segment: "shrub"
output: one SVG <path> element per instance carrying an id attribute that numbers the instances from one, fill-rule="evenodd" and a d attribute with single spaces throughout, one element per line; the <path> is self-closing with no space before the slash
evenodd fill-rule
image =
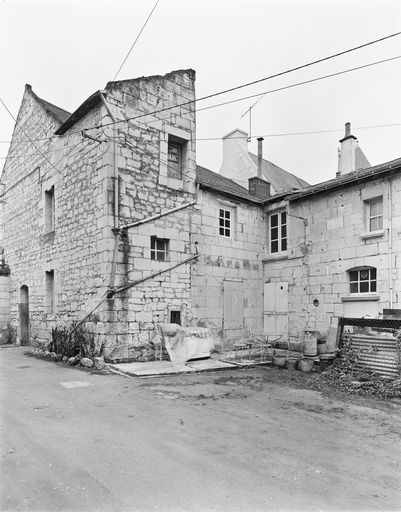
<path id="1" fill-rule="evenodd" d="M 74 322 L 69 326 L 57 326 L 52 329 L 52 340 L 50 344 L 49 350 L 67 357 L 74 357 L 78 355 L 82 357 L 93 357 L 96 353 L 96 347 L 93 334 L 86 331 L 84 326 Z"/>

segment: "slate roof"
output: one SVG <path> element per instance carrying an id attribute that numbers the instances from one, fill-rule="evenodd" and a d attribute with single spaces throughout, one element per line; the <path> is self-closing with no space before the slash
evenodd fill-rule
<path id="1" fill-rule="evenodd" d="M 355 169 L 358 170 L 365 169 L 371 167 L 371 165 L 367 159 L 361 148 L 357 145 L 355 149 Z"/>
<path id="2" fill-rule="evenodd" d="M 203 187 L 232 196 L 257 203 L 262 203 L 254 196 L 250 195 L 247 189 L 239 185 L 232 180 L 201 166 L 197 165 L 196 168 L 196 181 Z"/>
<path id="3" fill-rule="evenodd" d="M 304 189 L 295 192 L 290 195 L 290 201 L 301 199 L 308 196 L 314 195 L 335 189 L 341 188 L 345 188 L 354 184 L 379 178 L 382 175 L 390 173 L 401 173 L 401 157 L 366 169 L 359 170 L 342 175 L 330 180 L 314 185 L 306 187 Z M 271 200 L 277 199 L 280 197 L 272 196 Z"/>
<path id="4" fill-rule="evenodd" d="M 300 189 L 310 185 L 307 182 L 267 160 L 263 158 L 262 163 L 262 173 L 264 177 L 272 186 L 277 194 L 284 192 L 289 192 L 295 189 Z M 258 164 L 258 156 L 248 151 L 250 157 L 257 167 Z"/>
<path id="5" fill-rule="evenodd" d="M 69 118 L 71 114 L 65 110 L 37 96 L 33 91 L 31 86 L 27 83 L 26 88 L 30 90 L 31 93 L 36 100 L 55 120 L 61 124 L 65 122 Z"/>

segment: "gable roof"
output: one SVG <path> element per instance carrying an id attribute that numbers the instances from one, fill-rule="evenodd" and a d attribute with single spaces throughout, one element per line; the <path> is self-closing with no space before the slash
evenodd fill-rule
<path id="1" fill-rule="evenodd" d="M 37 96 L 32 89 L 31 85 L 26 84 L 25 88 L 30 91 L 30 92 L 37 102 L 44 108 L 46 112 L 50 114 L 58 123 L 62 124 L 70 117 L 70 113 L 63 109 Z"/>
<path id="2" fill-rule="evenodd" d="M 263 176 L 273 187 L 277 194 L 303 188 L 309 186 L 307 182 L 287 171 L 286 171 L 273 163 L 265 159 L 262 159 L 262 172 Z M 256 166 L 258 165 L 258 156 L 248 151 L 248 154 Z"/>
<path id="3" fill-rule="evenodd" d="M 309 196 L 323 193 L 327 191 L 329 192 L 335 189 L 344 188 L 363 182 L 373 180 L 389 174 L 401 173 L 401 158 L 397 159 L 364 169 L 344 174 L 333 179 L 314 185 L 307 187 L 302 190 L 294 192 L 289 195 L 289 200 L 292 201 L 302 199 Z M 273 195 L 272 198 L 264 201 L 266 203 L 270 200 L 280 199 Z"/>
<path id="4" fill-rule="evenodd" d="M 232 180 L 201 166 L 197 165 L 196 168 L 196 180 L 199 185 L 205 188 L 238 198 L 260 204 L 262 202 L 254 196 L 250 195 L 247 189 L 241 186 Z"/>

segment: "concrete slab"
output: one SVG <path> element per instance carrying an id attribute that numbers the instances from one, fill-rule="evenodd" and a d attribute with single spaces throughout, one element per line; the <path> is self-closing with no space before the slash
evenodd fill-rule
<path id="1" fill-rule="evenodd" d="M 184 365 L 177 366 L 170 361 L 157 361 L 133 363 L 124 363 L 109 365 L 110 368 L 131 376 L 141 377 L 145 377 L 167 375 L 172 375 L 185 373 L 211 371 L 236 368 L 236 365 L 229 363 L 212 359 L 204 359 L 206 360 L 191 361 Z"/>

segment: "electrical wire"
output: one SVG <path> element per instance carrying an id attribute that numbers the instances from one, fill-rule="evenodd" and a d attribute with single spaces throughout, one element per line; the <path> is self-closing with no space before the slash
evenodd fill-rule
<path id="1" fill-rule="evenodd" d="M 50 161 L 39 149 L 30 138 L 18 122 L 6 105 L 2 99 L 0 97 L 0 101 L 6 110 L 15 122 L 22 132 L 27 138 L 33 146 L 43 157 L 51 166 L 53 168 L 61 175 L 62 175 L 61 171 L 54 166 Z"/>
<path id="2" fill-rule="evenodd" d="M 130 48 L 127 54 L 122 63 L 118 69 L 113 79 L 113 81 L 115 81 L 118 75 L 136 44 L 143 31 L 157 6 L 159 2 L 159 0 L 157 0 L 146 20 L 136 38 L 134 42 Z"/>

